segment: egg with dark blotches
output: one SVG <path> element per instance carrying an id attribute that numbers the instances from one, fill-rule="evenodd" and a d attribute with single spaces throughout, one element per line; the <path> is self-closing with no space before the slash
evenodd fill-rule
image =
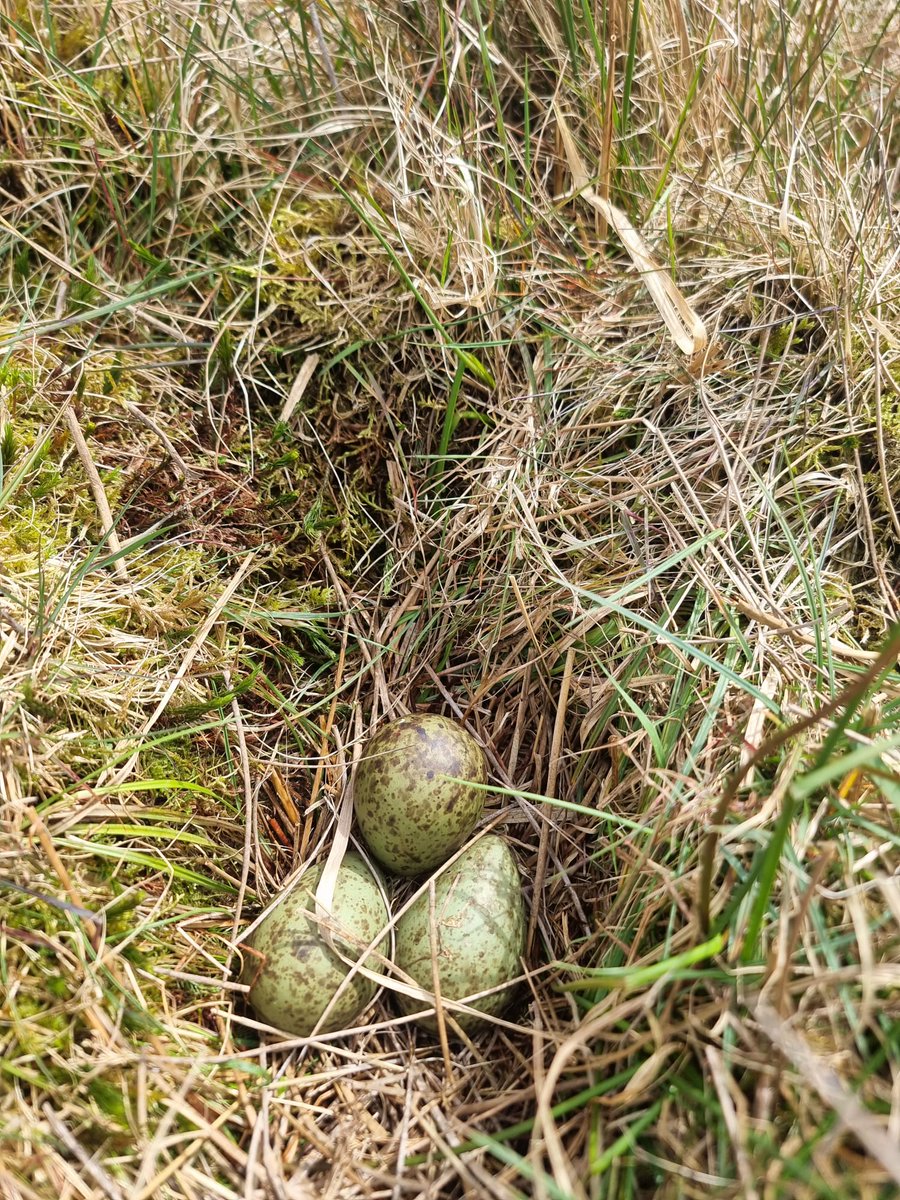
<path id="1" fill-rule="evenodd" d="M 503 989 L 471 1002 L 471 1007 L 485 1014 L 498 1015 L 512 998 L 516 987 L 501 988 L 520 976 L 525 939 L 525 916 L 521 882 L 513 854 L 503 838 L 486 835 L 435 878 L 433 918 L 429 891 L 425 891 L 397 922 L 395 965 L 427 992 L 434 993 L 433 964 L 437 964 L 441 999 L 459 1001 L 489 988 Z M 448 1009 L 444 1011 L 468 1032 L 487 1023 L 476 1015 Z M 399 994 L 400 1006 L 408 1016 L 426 1007 L 425 1002 Z M 435 1015 L 419 1017 L 418 1023 L 433 1032 L 437 1027 Z"/>
<path id="2" fill-rule="evenodd" d="M 436 867 L 447 860 L 470 836 L 483 810 L 484 792 L 459 780 L 485 785 L 488 776 L 485 754 L 478 742 L 458 723 L 438 714 L 413 714 L 386 724 L 368 742 L 357 770 L 354 785 L 355 811 L 360 830 L 373 853 L 383 865 L 399 875 L 413 876 Z"/>
<path id="3" fill-rule="evenodd" d="M 243 953 L 242 982 L 250 985 L 248 999 L 260 1020 L 288 1034 L 301 1037 L 351 1028 L 376 994 L 377 985 L 357 971 L 328 1011 L 328 1006 L 351 970 L 328 945 L 316 919 L 315 892 L 323 871 L 319 865 L 309 870 L 289 895 L 268 914 L 250 936 Z M 353 962 L 388 924 L 389 914 L 374 876 L 360 856 L 351 852 L 345 856 L 337 876 L 332 907 L 333 942 Z M 377 959 L 371 955 L 362 963 L 371 971 L 383 973 Z M 389 934 L 376 947 L 383 956 L 389 953 Z"/>

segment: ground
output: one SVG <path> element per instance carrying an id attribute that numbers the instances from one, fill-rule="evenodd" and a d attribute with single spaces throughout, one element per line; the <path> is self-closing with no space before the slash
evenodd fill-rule
<path id="1" fill-rule="evenodd" d="M 900 330 L 896 9 L 856 0 L 844 4 L 535 2 L 242 4 L 5 0 L 0 11 L 0 1047 L 0 1194 L 13 1200 L 365 1197 L 888 1199 L 900 1188 L 900 672 Z M 255 1022 L 240 982 L 240 935 L 299 871 L 342 843 L 338 818 L 366 737 L 393 716 L 437 711 L 461 721 L 486 749 L 491 787 L 484 818 L 512 847 L 522 878 L 530 939 L 516 1003 L 484 1034 L 446 1042 L 403 1019 L 387 985 L 352 1034 L 288 1040 Z M 418 885 L 391 886 L 396 908 Z"/>

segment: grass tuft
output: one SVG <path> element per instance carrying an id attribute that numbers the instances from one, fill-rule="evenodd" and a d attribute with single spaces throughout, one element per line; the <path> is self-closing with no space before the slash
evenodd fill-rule
<path id="1" fill-rule="evenodd" d="M 896 13 L 865 4 L 807 6 L 556 3 L 98 4 L 14 0 L 0 12 L 0 268 L 6 299 L 0 330 L 0 1194 L 12 1199 L 378 1196 L 886 1200 L 898 1191 L 900 682 L 896 627 L 900 581 L 900 297 L 896 292 Z M 352 1036 L 277 1043 L 258 1028 L 237 984 L 237 936 L 300 866 L 329 851 L 358 747 L 379 721 L 418 708 L 455 715 L 483 742 L 491 765 L 487 814 L 509 840 L 522 870 L 532 938 L 517 1006 L 481 1040 L 442 1048 L 400 1018 L 383 993 Z"/>

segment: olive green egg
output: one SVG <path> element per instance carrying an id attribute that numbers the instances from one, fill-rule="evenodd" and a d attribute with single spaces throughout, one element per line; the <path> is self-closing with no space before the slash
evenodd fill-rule
<path id="1" fill-rule="evenodd" d="M 413 876 L 443 864 L 470 836 L 483 810 L 484 792 L 451 780 L 458 779 L 484 784 L 487 779 L 487 763 L 481 746 L 461 725 L 438 714 L 412 714 L 384 725 L 367 744 L 357 770 L 354 786 L 355 813 L 361 832 L 378 861 L 398 875 Z"/>
<path id="2" fill-rule="evenodd" d="M 433 992 L 433 957 L 437 964 L 442 999 L 461 1000 L 480 991 L 502 985 L 520 975 L 525 938 L 525 918 L 521 882 L 514 858 L 505 840 L 489 834 L 477 842 L 435 879 L 434 927 L 432 932 L 430 895 L 426 890 L 397 922 L 395 964 L 425 990 Z M 512 997 L 513 986 L 473 1002 L 471 1006 L 486 1014 L 497 1015 Z M 447 1010 L 464 1030 L 470 1031 L 486 1023 L 476 1016 Z M 398 999 L 405 1014 L 412 1014 L 424 1007 L 423 1002 L 400 994 Z M 436 1029 L 435 1016 L 420 1017 L 419 1024 L 432 1031 Z"/>
<path id="3" fill-rule="evenodd" d="M 350 969 L 328 946 L 315 919 L 315 891 L 323 871 L 319 865 L 309 870 L 289 895 L 268 914 L 246 942 L 254 952 L 243 951 L 242 981 L 250 986 L 248 1000 L 261 1020 L 288 1034 L 300 1037 L 310 1036 Z M 335 944 L 353 961 L 389 923 L 388 911 L 373 874 L 360 856 L 352 852 L 345 856 L 337 876 L 332 912 L 335 923 L 347 936 L 334 935 Z M 357 972 L 337 1000 L 317 1032 L 326 1033 L 352 1027 L 374 996 L 378 986 Z M 372 956 L 363 964 L 373 971 L 382 972 L 377 960 Z M 377 948 L 384 956 L 390 951 L 387 934 Z"/>

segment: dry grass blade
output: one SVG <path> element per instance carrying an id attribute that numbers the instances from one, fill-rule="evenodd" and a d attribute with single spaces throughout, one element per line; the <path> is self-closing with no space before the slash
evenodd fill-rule
<path id="1" fill-rule="evenodd" d="M 253 565 L 254 555 L 248 555 L 224 589 L 200 627 L 156 707 L 140 729 L 139 740 L 146 739 L 167 707 L 217 621 Z M 110 785 L 115 788 L 124 783 L 136 766 L 140 755 L 140 750 L 134 752 L 114 775 Z"/>
<path id="2" fill-rule="evenodd" d="M 838 1115 L 842 1123 L 859 1141 L 873 1157 L 880 1162 L 896 1185 L 900 1187 L 900 1153 L 896 1141 L 843 1084 L 839 1075 L 814 1053 L 802 1037 L 798 1036 L 770 1005 L 761 1000 L 755 1007 L 756 1018 L 765 1034 L 785 1056 L 804 1079 Z"/>
<path id="3" fill-rule="evenodd" d="M 900 681 L 894 628 L 900 593 L 900 366 L 895 102 L 900 64 L 892 14 L 862 0 L 807 6 L 535 3 L 272 5 L 62 4 L 17 0 L 0 11 L 0 265 L 6 297 L 0 347 L 0 1193 L 11 1200 L 374 1197 L 763 1197 L 767 1200 L 884 1200 L 897 1192 Z M 491 777 L 479 836 L 502 835 L 519 865 L 531 929 L 517 997 L 482 1033 L 460 1036 L 460 1008 L 436 966 L 428 989 L 398 976 L 372 946 L 349 944 L 329 914 L 338 864 L 353 841 L 352 767 L 377 724 L 415 710 L 454 716 L 484 745 Z M 381 986 L 354 1029 L 297 1039 L 266 1028 L 248 1008 L 234 950 L 311 864 L 327 864 L 316 899 L 321 930 L 348 970 Z M 432 882 L 383 880 L 392 926 Z M 397 992 L 437 1012 L 435 1035 L 398 1014 Z"/>
<path id="4" fill-rule="evenodd" d="M 628 253 L 675 344 L 699 366 L 708 341 L 706 329 L 702 320 L 664 270 L 654 259 L 645 242 L 624 212 L 589 186 L 590 177 L 578 151 L 568 126 L 559 109 L 554 109 L 573 182 L 573 190 L 600 213 L 615 231 Z"/>
<path id="5" fill-rule="evenodd" d="M 111 1200 L 123 1200 L 123 1193 L 119 1187 L 91 1157 L 48 1103 L 44 1105 L 43 1112 L 52 1133 L 73 1156 L 81 1166 L 87 1179 L 93 1182 L 100 1192 Z"/>
<path id="6" fill-rule="evenodd" d="M 117 574 L 124 580 L 128 580 L 127 566 L 120 556 L 122 548 L 101 478 L 94 463 L 80 426 L 77 415 L 71 406 L 67 406 L 65 416 L 71 434 L 89 481 L 94 498 L 101 518 L 103 538 L 108 541 L 112 553 L 116 556 L 113 563 Z"/>

